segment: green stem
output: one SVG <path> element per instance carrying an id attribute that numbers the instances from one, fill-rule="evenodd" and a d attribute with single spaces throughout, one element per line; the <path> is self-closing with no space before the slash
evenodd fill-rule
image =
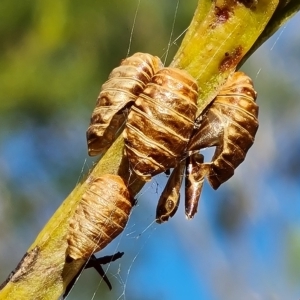
<path id="1" fill-rule="evenodd" d="M 199 109 L 198 114 L 212 101 L 226 80 L 230 73 L 234 72 L 237 65 L 255 42 L 268 23 L 278 4 L 278 1 L 262 0 L 257 1 L 258 3 L 249 8 L 242 4 L 243 1 L 216 1 L 216 5 L 209 5 L 210 1 L 204 1 L 200 0 L 196 12 L 207 13 L 204 19 L 202 14 L 193 16 L 195 17 L 189 29 L 193 34 L 187 34 L 182 43 L 171 64 L 172 66 L 187 70 L 190 74 L 197 78 L 198 84 L 201 89 L 198 101 L 198 105 Z"/>
<path id="2" fill-rule="evenodd" d="M 262 33 L 258 38 L 251 48 L 243 58 L 239 65 L 238 66 L 239 69 L 241 66 L 253 53 L 281 27 L 290 19 L 300 10 L 300 1 L 298 0 L 292 0 L 290 1 L 281 1 L 275 12 L 265 28 Z"/>

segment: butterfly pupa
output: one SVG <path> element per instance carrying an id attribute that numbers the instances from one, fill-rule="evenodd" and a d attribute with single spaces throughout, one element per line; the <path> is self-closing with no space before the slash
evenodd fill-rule
<path id="1" fill-rule="evenodd" d="M 181 159 L 183 154 L 186 150 L 187 144 L 194 127 L 194 122 L 197 110 L 196 102 L 198 97 L 198 86 L 194 78 L 186 71 L 175 68 L 163 68 L 154 75 L 150 83 L 148 83 L 133 105 L 130 111 L 123 134 L 125 142 L 125 152 L 129 160 L 131 169 L 143 180 L 150 181 L 151 177 L 168 169 L 175 167 Z"/>
<path id="2" fill-rule="evenodd" d="M 193 218 L 197 210 L 200 195 L 202 190 L 204 179 L 206 177 L 213 188 L 216 189 L 223 183 L 233 176 L 234 171 L 245 158 L 247 152 L 252 145 L 258 128 L 258 105 L 255 103 L 257 95 L 252 81 L 248 76 L 241 72 L 235 72 L 228 80 L 212 103 L 196 121 L 196 125 L 188 145 L 189 156 L 186 159 L 185 184 L 185 212 L 188 219 Z M 158 202 L 156 219 L 159 224 L 166 221 L 175 214 L 177 207 L 173 204 L 175 200 L 179 201 L 179 189 L 181 184 L 183 173 L 183 169 L 181 176 L 171 176 Z M 211 162 L 203 163 L 203 155 L 197 153 L 201 149 L 216 146 L 216 150 Z"/>
<path id="3" fill-rule="evenodd" d="M 211 163 L 207 163 L 207 179 L 211 186 L 216 189 L 223 183 L 233 176 L 235 170 L 244 160 L 249 149 L 253 145 L 258 126 L 258 113 L 259 109 L 256 103 L 257 94 L 254 88 L 251 78 L 242 72 L 235 72 L 228 80 L 212 103 L 201 117 L 200 127 L 196 129 L 192 136 L 188 146 L 188 150 L 199 150 L 208 147 L 216 147 Z"/>
<path id="4" fill-rule="evenodd" d="M 127 116 L 126 109 L 136 100 L 138 96 L 144 89 L 147 84 L 158 70 L 164 66 L 158 57 L 145 53 L 138 52 L 122 61 L 120 66 L 116 67 L 110 74 L 108 80 L 103 84 L 93 112 L 87 132 L 88 155 L 93 156 L 102 154 L 107 150 L 117 137 L 121 130 L 125 122 Z"/>
<path id="5" fill-rule="evenodd" d="M 93 253 L 97 252 L 105 247 L 124 230 L 128 220 L 129 215 L 134 204 L 134 202 L 124 181 L 120 176 L 108 174 L 97 178 L 93 181 L 87 190 L 83 195 L 69 223 L 69 233 L 67 238 L 68 246 L 66 256 L 74 260 L 79 259 L 89 259 Z"/>

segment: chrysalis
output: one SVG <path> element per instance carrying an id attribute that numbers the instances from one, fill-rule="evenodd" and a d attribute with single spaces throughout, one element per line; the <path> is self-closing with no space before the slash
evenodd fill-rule
<path id="1" fill-rule="evenodd" d="M 92 254 L 102 249 L 107 245 L 123 231 L 125 227 L 134 202 L 122 178 L 116 175 L 105 175 L 95 179 L 91 184 L 89 188 L 83 195 L 73 216 L 70 221 L 69 234 L 67 238 L 68 243 L 67 256 L 72 259 L 89 259 Z"/>
<path id="2" fill-rule="evenodd" d="M 257 95 L 250 78 L 242 72 L 236 72 L 228 80 L 213 102 L 199 118 L 196 122 L 200 123 L 195 129 L 191 137 L 188 147 L 189 155 L 186 159 L 185 190 L 185 210 L 187 218 L 193 218 L 197 210 L 198 203 L 202 188 L 205 176 L 213 188 L 216 189 L 223 183 L 233 176 L 235 168 L 244 160 L 247 152 L 254 142 L 254 138 L 258 127 L 258 105 L 255 103 Z M 168 203 L 174 203 L 174 192 L 179 193 L 182 178 L 172 174 L 168 181 L 157 206 L 157 222 L 160 223 L 168 220 L 168 217 L 172 217 L 176 211 Z M 203 156 L 197 152 L 203 148 L 216 146 L 216 151 L 210 163 L 203 163 Z"/>
<path id="3" fill-rule="evenodd" d="M 126 114 L 124 110 L 135 101 L 137 97 L 144 89 L 146 85 L 150 81 L 152 77 L 163 65 L 159 58 L 145 53 L 137 53 L 123 60 L 120 66 L 116 68 L 110 73 L 109 78 L 102 86 L 100 94 L 97 100 L 96 106 L 93 112 L 90 125 L 87 131 L 88 152 L 90 156 L 93 156 L 104 153 L 111 145 L 121 131 L 121 128 L 126 119 Z"/>
<path id="4" fill-rule="evenodd" d="M 131 169 L 143 180 L 148 181 L 153 176 L 177 165 L 186 149 L 191 134 L 194 127 L 194 122 L 197 109 L 196 103 L 198 95 L 198 87 L 195 79 L 184 70 L 173 68 L 163 68 L 156 73 L 143 91 L 133 105 L 129 114 L 125 129 L 123 133 L 125 141 L 125 151 L 130 163 Z"/>
<path id="5" fill-rule="evenodd" d="M 247 152 L 253 144 L 258 127 L 258 105 L 255 103 L 257 94 L 254 89 L 252 80 L 242 72 L 235 72 L 232 76 L 226 83 L 220 92 L 202 117 L 200 126 L 191 137 L 188 147 L 189 151 L 204 149 L 202 148 L 217 146 L 211 163 L 207 163 L 208 171 L 207 178 L 212 187 L 216 189 L 223 183 L 233 176 L 235 170 L 244 160 Z"/>
<path id="6" fill-rule="evenodd" d="M 185 164 L 184 160 L 178 164 L 174 169 L 161 195 L 157 205 L 156 214 L 156 223 L 162 223 L 168 221 L 169 218 L 174 216 L 178 208 L 180 200 L 180 189 L 182 182 L 184 172 Z"/>
<path id="7" fill-rule="evenodd" d="M 195 153 L 190 155 L 190 156 L 186 158 L 186 163 L 185 186 L 185 213 L 187 218 L 189 219 L 193 217 L 197 211 L 199 199 L 201 194 L 205 176 L 207 171 L 203 167 L 204 158 L 202 154 L 198 153 Z"/>
<path id="8" fill-rule="evenodd" d="M 192 218 L 197 211 L 198 203 L 199 199 L 202 189 L 206 173 L 205 172 L 206 168 L 203 169 L 204 164 L 203 163 L 204 158 L 202 154 L 198 153 L 193 153 L 185 159 L 181 161 L 173 171 L 162 193 L 158 202 L 156 213 L 156 223 L 162 223 L 168 221 L 169 218 L 174 216 L 176 212 L 179 205 L 180 195 L 180 188 L 182 184 L 182 180 L 184 176 L 184 170 L 185 172 L 185 213 L 188 219 Z"/>

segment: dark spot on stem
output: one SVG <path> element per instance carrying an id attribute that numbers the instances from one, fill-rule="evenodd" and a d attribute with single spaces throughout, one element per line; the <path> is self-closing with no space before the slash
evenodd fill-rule
<path id="1" fill-rule="evenodd" d="M 31 252 L 26 252 L 25 254 L 17 266 L 16 269 L 11 272 L 8 277 L 0 286 L 0 290 L 3 289 L 6 284 L 11 281 L 12 282 L 16 282 L 18 281 L 28 274 L 32 269 L 38 257 L 40 250 L 41 249 L 37 246 L 30 251 Z"/>
<path id="2" fill-rule="evenodd" d="M 228 1 L 224 1 L 221 5 L 216 5 L 214 9 L 215 13 L 215 19 L 212 23 L 210 27 L 213 29 L 217 27 L 218 25 L 223 24 L 228 21 L 230 17 L 234 15 L 234 11 L 238 5 L 243 5 L 247 8 L 253 10 L 255 10 L 257 5 L 258 0 L 226 0 Z"/>
<path id="3" fill-rule="evenodd" d="M 228 7 L 218 7 L 216 6 L 215 8 L 216 22 L 217 23 L 221 24 L 226 22 L 229 18 L 231 14 L 231 13 Z"/>
<path id="4" fill-rule="evenodd" d="M 242 46 L 239 46 L 236 48 L 231 52 L 227 52 L 223 55 L 225 56 L 223 60 L 221 62 L 219 66 L 219 70 L 222 72 L 223 72 L 229 69 L 233 68 L 238 64 L 241 59 L 243 54 L 243 50 Z"/>
<path id="5" fill-rule="evenodd" d="M 228 20 L 231 16 L 233 14 L 232 9 L 233 7 L 230 5 L 227 5 L 223 6 L 215 6 L 215 19 L 211 25 L 210 27 L 213 29 L 217 27 L 219 25 L 223 24 L 228 21 Z"/>

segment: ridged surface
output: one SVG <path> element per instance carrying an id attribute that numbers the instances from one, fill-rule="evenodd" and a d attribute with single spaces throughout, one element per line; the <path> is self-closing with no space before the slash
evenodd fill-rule
<path id="1" fill-rule="evenodd" d="M 197 109 L 196 103 L 198 95 L 198 89 L 196 81 L 185 71 L 173 68 L 163 68 L 156 73 L 135 102 L 130 111 L 124 132 L 125 146 L 125 150 L 130 163 L 131 169 L 144 180 L 150 180 L 152 175 L 153 176 L 177 165 L 186 149 L 191 134 L 194 127 L 194 121 Z"/>
<path id="2" fill-rule="evenodd" d="M 116 138 L 127 117 L 125 109 L 135 101 L 140 93 L 143 91 L 146 85 L 157 71 L 163 66 L 159 58 L 145 53 L 136 53 L 133 55 L 123 60 L 120 66 L 116 68 L 110 73 L 109 78 L 102 86 L 100 94 L 97 100 L 96 106 L 92 114 L 90 125 L 87 131 L 88 152 L 90 156 L 98 155 L 101 154 L 107 150 Z"/>
<path id="3" fill-rule="evenodd" d="M 207 178 L 212 187 L 216 189 L 224 182 L 233 176 L 235 168 L 244 160 L 247 152 L 254 142 L 254 138 L 258 127 L 258 105 L 255 103 L 257 94 L 254 89 L 252 81 L 248 76 L 241 72 L 236 72 L 229 79 L 211 105 L 203 116 L 200 126 L 194 133 L 188 146 L 188 150 L 199 150 L 208 147 L 217 146 L 211 163 L 207 163 Z M 203 166 L 202 170 L 206 169 Z"/>
<path id="4" fill-rule="evenodd" d="M 185 161 L 184 160 L 178 164 L 174 169 L 160 197 L 157 205 L 156 214 L 156 222 L 160 224 L 161 223 L 168 221 L 168 219 L 174 216 L 178 208 L 180 200 L 180 190 L 182 183 L 185 165 Z"/>
<path id="5" fill-rule="evenodd" d="M 104 175 L 94 180 L 87 191 L 83 195 L 73 216 L 70 221 L 69 235 L 67 239 L 68 245 L 67 255 L 73 259 L 88 259 L 93 253 L 102 249 L 123 231 L 126 225 L 133 203 L 128 190 L 122 178 L 116 175 Z"/>
<path id="6" fill-rule="evenodd" d="M 193 218 L 196 213 L 198 208 L 198 204 L 202 190 L 203 185 L 206 173 L 206 169 L 202 169 L 204 165 L 204 158 L 202 154 L 198 153 L 194 153 L 186 158 L 186 163 L 185 186 L 185 213 L 187 218 L 189 219 Z"/>

